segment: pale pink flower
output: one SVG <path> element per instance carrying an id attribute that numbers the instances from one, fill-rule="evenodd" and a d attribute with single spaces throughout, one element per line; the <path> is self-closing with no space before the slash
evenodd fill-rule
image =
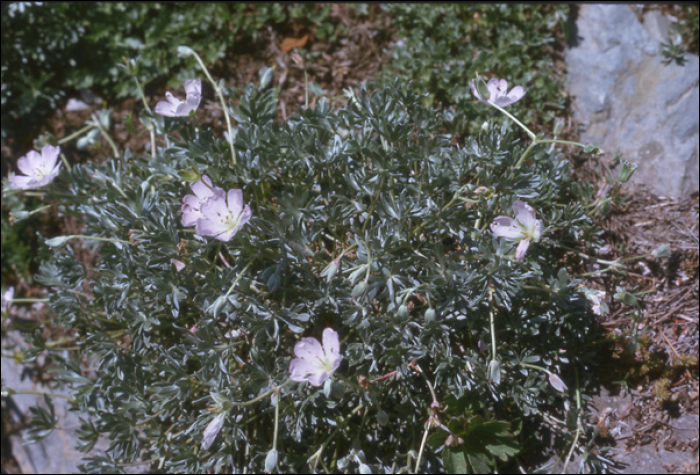
<path id="1" fill-rule="evenodd" d="M 290 379 L 298 382 L 307 381 L 314 386 L 321 386 L 332 374 L 338 367 L 343 359 L 340 355 L 340 345 L 338 335 L 332 328 L 326 328 L 323 332 L 323 347 L 316 338 L 302 338 L 301 342 L 295 345 L 294 352 L 297 357 L 290 362 Z"/>
<path id="2" fill-rule="evenodd" d="M 542 227 L 541 221 L 535 219 L 535 212 L 533 208 L 520 200 L 516 200 L 513 205 L 513 209 L 516 219 L 504 216 L 500 216 L 494 219 L 491 225 L 491 229 L 494 234 L 505 238 L 510 241 L 519 242 L 516 252 L 516 260 L 519 261 L 523 258 L 528 248 L 531 241 L 538 241 L 541 235 Z"/>
<path id="3" fill-rule="evenodd" d="M 31 151 L 25 156 L 21 158 L 17 161 L 17 165 L 20 171 L 27 176 L 15 175 L 9 175 L 9 181 L 12 187 L 23 189 L 39 187 L 49 184 L 58 175 L 61 163 L 57 162 L 60 151 L 60 147 L 56 146 L 46 145 L 42 148 L 41 155 L 35 151 Z"/>
<path id="4" fill-rule="evenodd" d="M 203 433 L 202 450 L 206 450 L 212 445 L 221 429 L 223 425 L 226 414 L 226 412 L 222 412 L 209 422 Z"/>
<path id="5" fill-rule="evenodd" d="M 477 80 L 472 80 L 469 84 L 473 94 L 478 100 L 486 104 L 492 103 L 501 107 L 505 107 L 519 100 L 525 95 L 525 91 L 522 86 L 514 86 L 508 94 L 507 89 L 507 81 L 504 79 L 491 78 L 486 85 L 490 96 L 483 98 L 479 93 L 475 81 Z"/>
<path id="6" fill-rule="evenodd" d="M 549 372 L 549 380 L 553 387 L 558 391 L 564 393 L 568 389 L 564 382 L 554 373 Z"/>
<path id="7" fill-rule="evenodd" d="M 216 195 L 209 197 L 201 206 L 200 210 L 202 217 L 197 220 L 196 225 L 196 233 L 202 236 L 212 236 L 221 241 L 229 241 L 243 225 L 249 221 L 252 214 L 250 207 L 243 204 L 242 190 L 238 189 L 230 189 L 225 199 Z"/>
<path id="8" fill-rule="evenodd" d="M 201 99 L 201 80 L 197 79 L 190 79 L 185 82 L 186 100 L 183 102 L 176 98 L 168 91 L 166 95 L 167 102 L 161 101 L 156 105 L 155 112 L 161 115 L 172 117 L 186 117 L 199 106 Z"/>
<path id="9" fill-rule="evenodd" d="M 178 272 L 182 271 L 186 266 L 183 262 L 174 258 L 171 258 L 171 264 L 173 264 Z"/>
<path id="10" fill-rule="evenodd" d="M 184 226 L 192 226 L 196 224 L 198 219 L 203 218 L 200 209 L 202 204 L 212 197 L 216 197 L 223 198 L 225 194 L 224 190 L 218 187 L 214 187 L 209 177 L 202 174 L 201 180 L 190 186 L 195 195 L 186 195 L 183 199 L 183 204 L 181 208 L 182 214 L 182 222 Z"/>

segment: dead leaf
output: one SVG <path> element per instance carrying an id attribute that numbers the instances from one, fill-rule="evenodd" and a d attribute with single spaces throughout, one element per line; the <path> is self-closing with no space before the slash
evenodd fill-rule
<path id="1" fill-rule="evenodd" d="M 284 52 L 288 52 L 296 47 L 303 47 L 307 42 L 309 34 L 305 34 L 302 38 L 285 38 L 281 43 L 280 47 Z"/>

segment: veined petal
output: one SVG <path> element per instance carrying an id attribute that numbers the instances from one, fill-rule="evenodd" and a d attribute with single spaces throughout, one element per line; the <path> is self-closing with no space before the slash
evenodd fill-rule
<path id="1" fill-rule="evenodd" d="M 516 220 L 524 227 L 527 229 L 534 229 L 535 223 L 536 221 L 535 216 L 535 210 L 531 206 L 524 202 L 520 200 L 516 200 L 513 204 L 513 211 L 514 211 Z"/>
<path id="2" fill-rule="evenodd" d="M 525 95 L 525 91 L 523 87 L 521 86 L 515 86 L 507 95 L 510 101 L 510 103 L 513 103 L 521 99 Z"/>
<path id="3" fill-rule="evenodd" d="M 201 96 L 201 79 L 191 79 L 186 81 L 185 80 L 184 88 L 187 95 L 194 95 Z"/>
<path id="4" fill-rule="evenodd" d="M 290 363 L 290 379 L 294 380 L 299 382 L 308 380 L 309 375 L 319 372 L 319 365 L 307 359 L 295 358 Z"/>
<path id="5" fill-rule="evenodd" d="M 527 239 L 522 239 L 518 245 L 516 249 L 515 258 L 516 256 L 516 261 L 521 261 L 525 255 L 530 243 L 531 242 Z"/>
<path id="6" fill-rule="evenodd" d="M 20 171 L 26 175 L 34 175 L 37 168 L 41 167 L 43 162 L 42 156 L 36 151 L 32 150 L 23 157 L 17 160 L 17 166 Z"/>
<path id="7" fill-rule="evenodd" d="M 242 189 L 231 189 L 228 193 L 228 201 L 227 205 L 230 212 L 237 216 L 240 215 L 243 207 Z"/>
<path id="8" fill-rule="evenodd" d="M 493 233 L 497 235 L 511 240 L 523 238 L 523 230 L 520 224 L 511 218 L 503 216 L 496 217 L 490 227 Z"/>
<path id="9" fill-rule="evenodd" d="M 10 175 L 8 179 L 11 185 L 16 188 L 23 189 L 31 188 L 35 186 L 33 177 L 18 175 Z"/>
<path id="10" fill-rule="evenodd" d="M 334 330 L 330 328 L 326 328 L 323 332 L 323 348 L 327 358 L 338 358 L 340 351 L 340 346 L 338 334 Z"/>
<path id="11" fill-rule="evenodd" d="M 320 386 L 330 377 L 331 373 L 329 372 L 316 372 L 309 376 L 308 379 L 309 383 L 316 387 Z"/>
<path id="12" fill-rule="evenodd" d="M 319 361 L 324 355 L 323 349 L 319 341 L 315 338 L 306 337 L 296 344 L 294 348 L 294 352 L 297 357 L 313 361 Z"/>

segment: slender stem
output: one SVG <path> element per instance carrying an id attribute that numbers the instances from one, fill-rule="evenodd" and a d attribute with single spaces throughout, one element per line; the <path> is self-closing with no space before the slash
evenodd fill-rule
<path id="1" fill-rule="evenodd" d="M 418 473 L 418 470 L 427 438 L 430 429 L 433 423 L 432 416 L 428 421 L 425 429 L 421 444 L 414 471 L 414 474 Z"/>
<path id="2" fill-rule="evenodd" d="M 489 308 L 490 326 L 491 330 L 492 348 L 492 360 L 496 360 L 496 344 L 495 327 L 495 323 L 493 313 L 493 309 L 491 305 L 492 300 L 494 291 L 493 288 L 489 288 Z"/>
<path id="3" fill-rule="evenodd" d="M 59 140 L 58 139 L 57 145 L 61 145 L 81 135 L 86 132 L 95 127 L 95 126 L 91 124 L 85 126 L 77 131 Z"/>
<path id="4" fill-rule="evenodd" d="M 37 391 L 17 391 L 11 390 L 6 392 L 6 388 L 2 388 L 2 393 L 3 397 L 9 395 L 20 394 L 46 396 L 60 398 L 65 399 L 73 403 L 78 402 L 74 398 L 65 395 L 54 393 L 48 393 Z"/>
<path id="5" fill-rule="evenodd" d="M 72 171 L 72 168 L 70 164 L 63 153 L 60 153 L 60 157 L 62 161 L 65 165 L 69 172 Z"/>
<path id="6" fill-rule="evenodd" d="M 239 281 L 243 276 L 251 265 L 252 265 L 253 261 L 250 261 L 244 268 L 237 276 L 233 283 L 225 295 L 225 298 L 229 296 L 232 293 Z"/>
<path id="7" fill-rule="evenodd" d="M 414 366 L 416 370 L 420 373 L 425 380 L 428 386 L 434 403 L 437 403 L 437 399 L 436 394 L 432 385 L 428 379 L 425 375 L 423 371 L 418 364 L 415 364 Z"/>
<path id="8" fill-rule="evenodd" d="M 369 222 L 372 214 L 375 208 L 384 185 L 385 181 L 385 177 L 382 177 L 379 187 L 375 196 L 362 228 L 363 234 Z"/>
<path id="9" fill-rule="evenodd" d="M 273 441 L 273 445 L 272 450 L 276 450 L 277 444 L 278 429 L 279 415 L 280 397 L 279 399 L 279 388 L 276 388 L 276 394 L 272 397 L 276 397 L 275 412 L 274 426 Z"/>
<path id="10" fill-rule="evenodd" d="M 217 94 L 221 103 L 228 130 L 229 143 L 230 147 L 233 165 L 236 166 L 237 162 L 236 158 L 232 127 L 229 114 L 221 89 L 213 79 L 200 56 L 193 49 L 192 52 L 197 60 L 206 76 L 213 86 L 215 91 Z"/>
<path id="11" fill-rule="evenodd" d="M 139 94 L 142 100 L 147 111 L 151 112 L 150 107 L 145 97 L 142 86 L 134 74 L 132 77 L 136 83 Z M 154 159 L 155 158 L 156 148 L 155 135 L 155 131 L 153 125 L 150 125 L 146 128 L 149 130 L 151 138 L 151 149 L 152 147 L 151 154 Z"/>
<path id="12" fill-rule="evenodd" d="M 514 166 L 513 168 L 519 168 L 526 157 L 534 147 L 536 145 L 539 143 L 536 138 L 532 142 L 521 156 L 518 161 Z"/>
<path id="13" fill-rule="evenodd" d="M 570 449 L 568 454 L 563 468 L 562 473 L 566 473 L 566 469 L 576 446 L 580 435 L 581 429 L 580 417 L 581 401 L 579 384 L 578 371 L 575 366 L 575 374 L 577 387 L 576 390 L 577 417 L 577 424 L 576 433 Z"/>
<path id="14" fill-rule="evenodd" d="M 279 390 L 287 385 L 293 381 L 289 378 L 286 382 L 279 386 L 274 387 L 266 392 L 248 401 L 242 402 L 233 402 L 231 406 L 237 406 L 241 407 L 250 405 L 255 403 L 268 396 L 274 392 Z"/>
<path id="15" fill-rule="evenodd" d="M 117 242 L 125 244 L 134 245 L 134 243 L 127 241 L 117 239 L 98 237 L 94 236 L 80 235 L 71 235 L 65 237 L 68 239 L 76 239 L 91 240 L 107 242 Z"/>
<path id="16" fill-rule="evenodd" d="M 492 106 L 501 112 L 512 120 L 522 128 L 530 137 L 533 141 L 536 140 L 536 135 L 531 131 L 511 114 L 501 107 L 490 101 L 486 101 Z"/>
<path id="17" fill-rule="evenodd" d="M 47 298 L 43 299 L 39 298 L 14 298 L 10 301 L 14 304 L 15 303 L 40 303 L 47 302 L 50 300 Z"/>
<path id="18" fill-rule="evenodd" d="M 550 374 L 552 373 L 548 370 L 539 366 L 524 363 L 520 362 L 522 363 L 517 363 L 521 366 L 537 370 L 544 372 L 548 374 Z"/>
<path id="19" fill-rule="evenodd" d="M 113 150 L 114 156 L 115 158 L 119 158 L 119 153 L 115 143 L 113 141 L 109 135 L 107 131 L 102 125 L 101 120 L 93 115 L 94 121 L 97 125 L 102 133 L 103 136 Z"/>

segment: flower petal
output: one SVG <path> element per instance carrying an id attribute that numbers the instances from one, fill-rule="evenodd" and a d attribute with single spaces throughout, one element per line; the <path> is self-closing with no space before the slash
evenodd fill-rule
<path id="1" fill-rule="evenodd" d="M 520 86 L 515 86 L 507 95 L 510 101 L 510 103 L 513 103 L 518 101 L 524 97 L 525 93 L 524 87 Z"/>
<path id="2" fill-rule="evenodd" d="M 496 217 L 490 227 L 491 227 L 492 232 L 498 236 L 506 237 L 508 239 L 521 239 L 523 236 L 523 230 L 521 225 L 511 218 L 503 216 Z"/>
<path id="3" fill-rule="evenodd" d="M 243 208 L 242 189 L 231 189 L 228 193 L 228 201 L 227 206 L 228 210 L 236 216 L 240 215 Z"/>
<path id="4" fill-rule="evenodd" d="M 330 328 L 326 328 L 323 332 L 323 347 L 326 358 L 336 359 L 340 353 L 340 346 L 338 334 L 334 330 Z"/>
<path id="5" fill-rule="evenodd" d="M 522 239 L 516 249 L 515 258 L 516 256 L 516 261 L 521 261 L 525 255 L 530 243 L 531 242 L 527 239 Z"/>
<path id="6" fill-rule="evenodd" d="M 312 361 L 307 359 L 295 358 L 290 363 L 290 379 L 300 382 L 308 380 L 309 375 L 315 374 L 322 371 L 319 364 L 316 364 Z"/>
<path id="7" fill-rule="evenodd" d="M 34 181 L 35 181 L 33 177 L 17 175 L 10 175 L 8 179 L 12 187 L 21 189 L 25 189 L 34 187 Z"/>
<path id="8" fill-rule="evenodd" d="M 41 167 L 43 163 L 43 159 L 41 155 L 36 151 L 32 150 L 23 157 L 17 160 L 17 165 L 18 169 L 24 174 L 29 176 L 34 175 L 37 169 Z"/>
<path id="9" fill-rule="evenodd" d="M 513 204 L 513 210 L 515 214 L 516 219 L 521 225 L 527 229 L 534 229 L 535 223 L 536 221 L 535 216 L 535 210 L 531 206 L 524 202 L 520 200 L 516 200 Z"/>
<path id="10" fill-rule="evenodd" d="M 297 357 L 307 359 L 307 360 L 318 361 L 322 358 L 324 354 L 322 346 L 316 338 L 306 337 L 296 344 L 294 348 L 294 352 Z"/>

